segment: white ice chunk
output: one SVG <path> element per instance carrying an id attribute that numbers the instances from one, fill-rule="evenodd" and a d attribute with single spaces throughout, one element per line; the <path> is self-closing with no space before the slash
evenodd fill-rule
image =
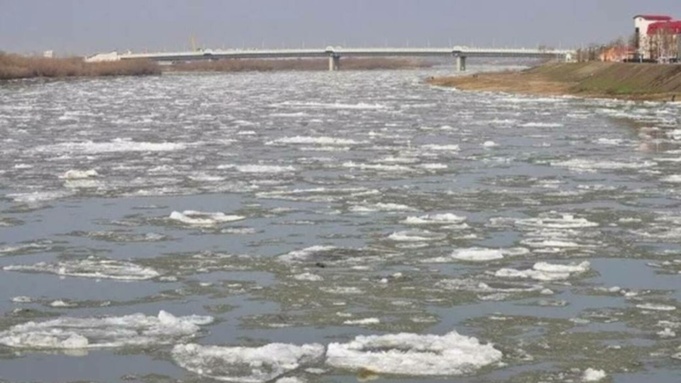
<path id="1" fill-rule="evenodd" d="M 324 346 L 317 344 L 308 344 L 300 346 L 288 344 L 274 343 L 259 347 L 230 347 L 204 346 L 196 344 L 176 345 L 172 351 L 172 358 L 183 368 L 202 376 L 226 382 L 261 383 L 272 381 L 283 374 L 320 359 L 324 354 Z"/>
<path id="2" fill-rule="evenodd" d="M 292 251 L 279 257 L 280 260 L 286 262 L 300 262 L 309 260 L 314 254 L 329 252 L 339 248 L 332 246 L 312 246 L 304 249 Z"/>
<path id="3" fill-rule="evenodd" d="M 431 335 L 423 335 L 404 333 L 379 336 L 359 336 L 349 343 L 332 343 L 328 346 L 327 355 L 327 363 L 332 366 L 355 371 L 359 370 L 385 374 L 417 376 L 434 376 L 457 375 L 472 372 L 484 366 L 500 361 L 503 355 L 490 344 L 482 345 L 476 338 L 463 336 L 455 332 L 451 332 L 443 336 Z"/>
<path id="4" fill-rule="evenodd" d="M 73 180 L 84 179 L 98 176 L 99 175 L 97 171 L 93 169 L 89 170 L 77 170 L 73 169 L 64 173 L 60 178 L 69 180 Z"/>
<path id="5" fill-rule="evenodd" d="M 133 346 L 147 346 L 157 344 L 171 344 L 180 339 L 195 336 L 200 330 L 199 326 L 211 323 L 214 318 L 206 316 L 196 316 L 176 317 L 162 310 L 156 317 L 137 314 L 118 317 L 90 318 L 74 318 L 66 317 L 44 322 L 32 322 L 16 325 L 5 331 L 0 332 L 0 344 L 17 348 L 44 349 L 68 349 L 107 348 Z"/>
<path id="6" fill-rule="evenodd" d="M 561 265 L 551 264 L 544 262 L 540 262 L 535 264 L 532 269 L 526 270 L 518 270 L 510 268 L 499 269 L 494 275 L 498 277 L 509 278 L 516 278 L 533 279 L 541 281 L 546 281 L 565 280 L 576 274 L 579 274 L 588 271 L 590 268 L 590 263 L 586 261 L 579 264 Z"/>
<path id="7" fill-rule="evenodd" d="M 62 276 L 68 276 L 92 278 L 99 278 L 123 280 L 145 280 L 154 278 L 160 275 L 156 270 L 144 267 L 128 262 L 105 259 L 91 258 L 81 260 L 74 260 L 59 262 L 55 264 L 40 262 L 33 265 L 12 265 L 3 267 L 3 270 L 8 271 L 31 272 L 56 274 Z"/>
<path id="8" fill-rule="evenodd" d="M 236 166 L 236 168 L 239 172 L 248 173 L 287 173 L 296 171 L 295 167 L 291 166 L 264 165 L 242 165 L 240 166 Z"/>
<path id="9" fill-rule="evenodd" d="M 245 219 L 245 217 L 237 215 L 227 215 L 221 212 L 204 212 L 191 210 L 187 210 L 182 212 L 174 211 L 170 214 L 169 219 L 193 226 L 213 226 L 221 223 L 232 222 Z"/>
<path id="10" fill-rule="evenodd" d="M 643 303 L 645 304 L 640 304 L 636 305 L 636 307 L 643 310 L 658 311 L 672 311 L 676 310 L 676 306 L 658 304 L 648 303 Z"/>
<path id="11" fill-rule="evenodd" d="M 466 217 L 457 216 L 457 215 L 449 213 L 441 214 L 426 215 L 418 217 L 409 217 L 404 220 L 403 223 L 413 225 L 441 224 L 458 224 L 464 222 L 466 219 Z"/>
<path id="12" fill-rule="evenodd" d="M 366 319 L 348 320 L 344 321 L 343 324 L 348 325 L 362 325 L 379 324 L 381 319 L 377 318 L 364 318 Z"/>
<path id="13" fill-rule="evenodd" d="M 603 380 L 608 375 L 602 370 L 598 370 L 590 368 L 587 368 L 584 372 L 582 376 L 582 381 L 585 382 L 597 382 Z"/>
<path id="14" fill-rule="evenodd" d="M 300 136 L 295 136 L 293 137 L 286 137 L 274 140 L 275 141 L 268 142 L 268 144 L 300 144 L 309 145 L 313 144 L 320 145 L 354 145 L 362 143 L 351 139 L 347 139 L 330 137 L 322 137 Z"/>
<path id="15" fill-rule="evenodd" d="M 389 203 L 377 203 L 372 205 L 365 204 L 367 205 L 354 206 L 349 209 L 350 211 L 355 212 L 365 213 L 372 212 L 379 212 L 402 211 L 415 211 L 415 209 L 406 205 L 401 204 Z"/>
<path id="16" fill-rule="evenodd" d="M 453 252 L 451 256 L 452 258 L 465 261 L 477 262 L 481 262 L 495 260 L 503 259 L 504 257 L 502 250 L 498 249 L 474 248 L 470 248 L 466 249 L 458 249 Z"/>
<path id="17" fill-rule="evenodd" d="M 15 297 L 14 297 L 10 300 L 14 303 L 32 303 L 34 299 L 28 296 L 17 296 Z"/>
<path id="18" fill-rule="evenodd" d="M 437 233 L 432 232 L 423 230 L 412 230 L 410 231 L 405 231 L 395 232 L 389 235 L 388 238 L 394 241 L 401 242 L 424 242 L 428 241 L 441 240 L 447 237 L 445 234 Z"/>
<path id="19" fill-rule="evenodd" d="M 294 279 L 301 281 L 313 281 L 311 282 L 319 281 L 323 281 L 323 277 L 322 277 L 318 275 L 307 272 L 299 274 L 293 276 Z"/>

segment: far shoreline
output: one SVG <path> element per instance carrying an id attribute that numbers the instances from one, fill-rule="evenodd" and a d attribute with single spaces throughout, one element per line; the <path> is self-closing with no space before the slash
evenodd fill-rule
<path id="1" fill-rule="evenodd" d="M 281 60 L 261 59 L 236 59 L 177 63 L 170 65 L 164 65 L 148 60 L 138 60 L 86 62 L 81 58 L 55 58 L 31 57 L 0 53 L 0 82 L 35 79 L 49 80 L 132 76 L 154 76 L 173 73 L 236 73 L 245 72 L 328 71 L 328 59 L 285 59 Z M 341 61 L 341 71 L 396 70 L 410 70 L 433 67 L 433 63 L 419 59 L 395 58 L 349 58 Z"/>
<path id="2" fill-rule="evenodd" d="M 435 86 L 450 87 L 465 91 L 487 91 L 544 96 L 572 96 L 590 98 L 602 98 L 639 101 L 681 101 L 681 65 L 588 62 L 584 63 L 550 63 L 520 71 L 493 72 L 459 76 L 428 78 L 427 83 Z"/>

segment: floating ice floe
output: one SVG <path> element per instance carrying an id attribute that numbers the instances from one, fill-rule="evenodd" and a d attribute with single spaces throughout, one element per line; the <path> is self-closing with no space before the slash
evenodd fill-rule
<path id="1" fill-rule="evenodd" d="M 52 307 L 59 308 L 70 308 L 75 307 L 78 305 L 74 303 L 70 303 L 63 300 L 56 300 L 50 303 L 51 308 Z"/>
<path id="2" fill-rule="evenodd" d="M 364 318 L 366 319 L 347 320 L 343 322 L 343 324 L 348 325 L 363 325 L 378 324 L 380 323 L 380 319 L 376 318 Z"/>
<path id="3" fill-rule="evenodd" d="M 349 210 L 352 212 L 364 213 L 375 212 L 381 212 L 404 211 L 414 211 L 417 210 L 409 206 L 400 204 L 392 203 L 377 203 L 372 205 L 366 204 L 358 206 L 352 206 Z"/>
<path id="4" fill-rule="evenodd" d="M 485 148 L 493 148 L 499 146 L 498 144 L 493 141 L 485 141 L 482 146 Z"/>
<path id="5" fill-rule="evenodd" d="M 574 171 L 587 172 L 594 172 L 600 170 L 635 170 L 647 168 L 654 166 L 656 163 L 651 161 L 629 162 L 605 161 L 600 161 L 584 159 L 571 159 L 571 160 L 551 162 L 551 165 L 555 167 L 564 167 Z"/>
<path id="6" fill-rule="evenodd" d="M 503 259 L 505 255 L 501 249 L 472 248 L 467 249 L 458 249 L 454 251 L 451 255 L 452 258 L 459 260 L 475 262 L 480 262 Z"/>
<path id="7" fill-rule="evenodd" d="M 10 300 L 14 303 L 31 303 L 34 301 L 33 298 L 32 298 L 28 296 L 17 296 L 15 297 L 14 297 Z"/>
<path id="8" fill-rule="evenodd" d="M 182 150 L 186 148 L 186 145 L 181 143 L 164 143 L 138 142 L 122 139 L 115 139 L 110 142 L 69 142 L 37 147 L 34 149 L 36 152 L 61 153 L 75 152 L 81 154 L 113 153 L 116 152 L 158 152 Z"/>
<path id="9" fill-rule="evenodd" d="M 422 149 L 432 151 L 443 151 L 454 152 L 458 152 L 460 149 L 459 145 L 444 145 L 430 144 L 428 145 L 423 145 L 419 147 Z"/>
<path id="10" fill-rule="evenodd" d="M 532 279 L 542 281 L 546 281 L 565 280 L 575 275 L 590 271 L 590 264 L 587 260 L 579 264 L 575 264 L 573 263 L 568 265 L 552 264 L 544 262 L 540 262 L 535 264 L 532 269 L 524 270 L 518 270 L 510 268 L 501 269 L 494 273 L 494 276 L 506 278 L 517 278 Z"/>
<path id="11" fill-rule="evenodd" d="M 59 177 L 60 178 L 70 180 L 74 180 L 85 179 L 93 177 L 97 177 L 99 175 L 97 171 L 93 169 L 89 170 L 77 170 L 73 169 L 69 170 Z"/>
<path id="12" fill-rule="evenodd" d="M 314 282 L 319 281 L 323 281 L 323 277 L 322 277 L 318 275 L 307 272 L 299 274 L 293 276 L 294 280 L 305 281 L 309 281 Z"/>
<path id="13" fill-rule="evenodd" d="M 501 360 L 503 355 L 490 344 L 483 345 L 476 338 L 463 336 L 455 332 L 451 332 L 443 336 L 410 334 L 406 333 L 377 336 L 359 336 L 349 343 L 332 343 L 328 346 L 326 363 L 334 367 L 356 371 L 360 370 L 380 374 L 386 374 L 416 376 L 441 376 L 458 375 L 468 373 Z"/>
<path id="14" fill-rule="evenodd" d="M 49 249 L 48 242 L 37 242 L 35 243 L 30 243 L 21 245 L 13 246 L 9 246 L 0 248 L 0 256 L 7 255 L 24 254 L 29 253 L 46 251 Z"/>
<path id="15" fill-rule="evenodd" d="M 169 219 L 193 226 L 213 226 L 222 223 L 232 222 L 245 219 L 245 217 L 237 215 L 227 215 L 221 212 L 204 212 L 189 210 L 187 210 L 182 212 L 174 211 L 170 214 Z"/>
<path id="16" fill-rule="evenodd" d="M 662 182 L 671 183 L 681 183 L 681 175 L 671 175 L 661 179 Z"/>
<path id="17" fill-rule="evenodd" d="M 534 122 L 530 122 L 520 125 L 521 127 L 532 128 L 559 128 L 565 126 L 562 124 L 558 123 L 554 123 Z"/>
<path id="18" fill-rule="evenodd" d="M 311 260 L 314 256 L 326 253 L 329 253 L 335 250 L 338 250 L 339 248 L 332 246 L 312 246 L 304 249 L 292 251 L 279 257 L 279 260 L 286 262 L 303 262 Z"/>
<path id="19" fill-rule="evenodd" d="M 582 381 L 585 382 L 597 382 L 602 380 L 606 378 L 607 374 L 602 370 L 598 370 L 590 368 L 587 368 L 584 372 L 582 376 Z"/>
<path id="20" fill-rule="evenodd" d="M 0 332 L 0 344 L 16 348 L 52 350 L 57 349 L 71 349 L 112 348 L 134 346 L 146 346 L 160 344 L 171 344 L 179 340 L 195 336 L 200 330 L 199 326 L 211 323 L 214 318 L 207 316 L 193 316 L 177 317 L 164 311 L 160 311 L 158 316 L 146 316 L 142 314 L 138 314 L 116 317 L 92 318 L 72 318 L 68 317 L 42 322 L 32 322 L 16 325 L 5 331 Z"/>
<path id="21" fill-rule="evenodd" d="M 285 102 L 275 105 L 278 106 L 288 106 L 293 107 L 296 109 L 339 109 L 362 110 L 377 110 L 386 109 L 388 106 L 380 104 L 359 103 L 355 104 L 339 103 L 331 103 L 309 102 L 294 102 Z"/>
<path id="22" fill-rule="evenodd" d="M 588 220 L 585 218 L 577 218 L 572 214 L 560 214 L 552 211 L 551 213 L 543 214 L 539 217 L 535 218 L 519 219 L 514 222 L 519 226 L 535 228 L 567 229 L 587 228 L 600 226 L 599 224 Z"/>
<path id="23" fill-rule="evenodd" d="M 402 231 L 393 233 L 388 236 L 388 238 L 394 241 L 401 242 L 423 242 L 439 240 L 446 238 L 446 234 L 432 232 L 423 230 L 411 230 L 409 231 Z"/>
<path id="24" fill-rule="evenodd" d="M 439 214 L 427 215 L 416 217 L 408 217 L 402 222 L 410 225 L 424 225 L 457 224 L 463 223 L 468 218 L 459 216 L 449 213 Z"/>
<path id="25" fill-rule="evenodd" d="M 368 170 L 378 171 L 393 172 L 411 172 L 415 170 L 407 166 L 395 164 L 375 164 L 357 163 L 350 161 L 342 164 L 342 167 L 347 168 L 353 169 Z"/>
<path id="26" fill-rule="evenodd" d="M 145 280 L 155 278 L 160 275 L 156 270 L 144 267 L 128 262 L 90 257 L 82 260 L 72 260 L 60 262 L 53 264 L 42 262 L 37 263 L 33 265 L 12 265 L 3 267 L 3 270 L 9 271 L 46 273 L 64 276 L 95 278 L 122 280 Z"/>
<path id="27" fill-rule="evenodd" d="M 296 168 L 292 166 L 265 165 L 264 165 L 241 165 L 236 167 L 237 171 L 244 173 L 288 173 L 296 171 Z"/>
<path id="28" fill-rule="evenodd" d="M 41 203 L 55 200 L 68 197 L 73 195 L 73 191 L 63 190 L 56 190 L 54 191 L 42 191 L 22 193 L 10 193 L 5 196 L 9 198 L 18 203 L 33 204 L 37 204 Z"/>
<path id="29" fill-rule="evenodd" d="M 288 344 L 274 343 L 259 347 L 232 347 L 204 346 L 196 344 L 176 345 L 172 351 L 172 357 L 178 365 L 201 376 L 228 382 L 259 383 L 269 382 L 290 371 L 320 360 L 324 355 L 324 346 L 317 344 L 308 344 L 300 346 Z"/>
<path id="30" fill-rule="evenodd" d="M 275 144 L 299 144 L 310 145 L 314 144 L 319 145 L 338 145 L 342 146 L 349 145 L 355 145 L 363 143 L 363 142 L 356 141 L 351 139 L 347 139 L 330 137 L 322 137 L 300 136 L 296 136 L 292 137 L 286 137 L 274 140 L 266 143 L 270 145 Z"/>
<path id="31" fill-rule="evenodd" d="M 486 295 L 481 295 L 479 299 L 486 300 L 493 300 L 495 301 L 504 300 L 513 295 L 531 293 L 540 293 L 549 292 L 541 285 L 514 281 L 510 282 L 491 282 L 487 283 L 472 279 L 446 279 L 436 283 L 436 287 L 446 290 L 465 291 L 481 294 L 488 294 Z"/>
<path id="32" fill-rule="evenodd" d="M 677 310 L 675 306 L 659 304 L 647 303 L 643 303 L 645 304 L 640 304 L 636 305 L 636 307 L 642 310 L 657 311 L 672 311 Z"/>

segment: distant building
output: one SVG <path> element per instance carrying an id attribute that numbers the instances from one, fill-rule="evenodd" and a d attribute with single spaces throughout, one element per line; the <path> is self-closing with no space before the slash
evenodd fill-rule
<path id="1" fill-rule="evenodd" d="M 661 62 L 678 61 L 681 57 L 681 21 L 674 21 L 672 17 L 664 15 L 638 15 L 634 17 L 635 31 L 635 58 L 645 60 L 653 60 Z"/>
<path id="2" fill-rule="evenodd" d="M 46 58 L 54 58 L 54 51 L 52 50 L 47 50 L 43 52 L 43 57 Z"/>
<path id="3" fill-rule="evenodd" d="M 629 58 L 633 55 L 634 51 L 631 47 L 624 45 L 615 45 L 606 48 L 601 52 L 599 56 L 599 60 L 605 62 L 623 62 Z"/>

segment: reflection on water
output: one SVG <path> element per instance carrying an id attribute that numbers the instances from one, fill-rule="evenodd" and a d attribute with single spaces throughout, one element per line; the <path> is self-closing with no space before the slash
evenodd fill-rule
<path id="1" fill-rule="evenodd" d="M 361 380 L 430 382 L 453 376 L 465 382 L 492 381 L 526 382 L 607 379 L 630 382 L 653 376 L 660 381 L 676 381 L 680 374 L 681 220 L 679 205 L 680 105 L 471 93 L 429 87 L 421 81 L 439 71 L 195 75 L 67 81 L 0 88 L 0 335 L 1 381 L 172 381 L 208 378 L 230 381 L 328 382 Z"/>

